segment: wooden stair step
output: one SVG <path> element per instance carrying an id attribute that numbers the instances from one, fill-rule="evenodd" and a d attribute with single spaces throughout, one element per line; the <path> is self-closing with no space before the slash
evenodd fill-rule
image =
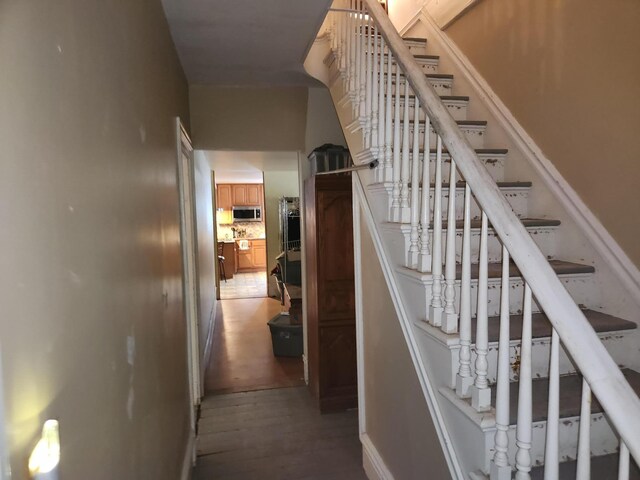
<path id="1" fill-rule="evenodd" d="M 537 227 L 553 227 L 561 225 L 561 220 L 551 219 L 524 218 L 519 219 L 523 225 L 523 226 L 532 228 Z M 472 219 L 470 223 L 471 229 L 481 229 L 481 219 Z M 463 229 L 464 225 L 464 220 L 456 220 L 456 229 Z M 442 228 L 446 230 L 448 223 L 446 220 L 442 222 Z M 429 228 L 433 228 L 433 223 L 431 223 Z"/>
<path id="2" fill-rule="evenodd" d="M 599 333 L 632 330 L 636 329 L 637 325 L 633 322 L 601 312 L 588 309 L 583 309 L 583 313 L 595 331 Z M 551 336 L 551 325 L 545 313 L 534 313 L 532 316 L 532 338 L 545 338 Z M 516 315 L 512 314 L 510 317 L 510 340 L 520 340 L 522 336 L 522 315 Z M 493 316 L 488 318 L 488 339 L 490 343 L 499 341 L 500 316 Z M 475 343 L 475 339 L 477 318 L 472 318 L 472 342 Z"/>
<path id="3" fill-rule="evenodd" d="M 486 127 L 488 123 L 486 120 L 456 120 L 456 122 L 459 127 L 472 126 L 479 126 Z M 423 125 L 427 122 L 424 120 L 420 120 L 418 124 Z M 400 120 L 400 124 L 404 124 L 404 120 Z M 410 120 L 410 123 L 415 123 L 414 120 Z"/>
<path id="4" fill-rule="evenodd" d="M 618 467 L 619 455 L 615 453 L 607 455 L 591 457 L 591 478 L 599 480 L 618 480 Z M 568 462 L 563 462 L 559 464 L 559 478 L 562 480 L 572 480 L 576 479 L 576 473 L 577 461 L 570 461 Z M 640 480 L 640 469 L 631 457 L 630 462 L 629 480 Z M 537 466 L 530 471 L 531 480 L 544 480 L 544 466 Z"/>
<path id="5" fill-rule="evenodd" d="M 582 377 L 579 373 L 560 376 L 559 399 L 559 406 L 560 418 L 576 417 L 580 415 L 582 384 Z M 548 378 L 537 378 L 532 380 L 532 422 L 546 421 L 548 404 Z M 510 382 L 510 425 L 517 425 L 517 411 L 519 382 Z M 640 373 L 628 368 L 621 369 L 624 376 L 636 394 L 640 395 Z M 604 410 L 594 395 L 592 399 L 591 413 L 600 413 Z M 492 405 L 495 405 L 496 397 L 496 385 L 491 385 Z"/>
<path id="6" fill-rule="evenodd" d="M 532 182 L 528 181 L 501 181 L 496 183 L 499 188 L 529 188 L 532 186 Z M 466 184 L 466 181 L 457 181 L 456 184 L 456 188 L 459 189 L 465 188 Z M 444 183 L 443 181 L 442 186 L 443 191 L 449 188 L 449 183 Z M 435 184 L 431 183 L 429 188 L 435 188 Z M 422 184 L 420 181 L 419 187 L 422 188 Z M 411 183 L 409 183 L 409 187 L 411 187 Z"/>
<path id="7" fill-rule="evenodd" d="M 549 264 L 557 275 L 584 274 L 594 273 L 596 269 L 592 266 L 559 260 L 549 260 Z M 488 265 L 488 278 L 501 278 L 502 272 L 502 262 L 490 262 Z M 516 265 L 512 262 L 510 262 L 510 269 L 509 276 L 512 278 L 522 276 Z M 478 279 L 479 264 L 475 263 L 471 265 L 471 275 L 472 279 Z M 456 278 L 460 280 L 461 274 L 461 265 L 456 263 Z"/>

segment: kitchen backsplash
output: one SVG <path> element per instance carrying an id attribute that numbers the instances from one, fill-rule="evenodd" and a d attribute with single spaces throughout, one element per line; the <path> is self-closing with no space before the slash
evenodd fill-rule
<path id="1" fill-rule="evenodd" d="M 236 229 L 239 234 L 236 234 L 236 238 L 265 238 L 265 224 L 262 222 L 237 222 L 232 225 L 226 224 L 217 226 L 217 236 L 218 240 L 229 240 L 234 238 L 232 228 Z M 247 233 L 242 235 L 243 231 Z"/>

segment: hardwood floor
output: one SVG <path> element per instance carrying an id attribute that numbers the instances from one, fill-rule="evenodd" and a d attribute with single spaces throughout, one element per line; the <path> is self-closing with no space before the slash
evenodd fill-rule
<path id="1" fill-rule="evenodd" d="M 267 322 L 281 311 L 280 302 L 270 298 L 221 300 L 218 305 L 211 357 L 205 378 L 205 391 L 209 394 L 228 393 L 304 385 L 303 363 L 301 358 L 274 357 L 272 350 L 271 338 Z"/>
<path id="2" fill-rule="evenodd" d="M 213 395 L 206 398 L 202 405 L 198 442 L 198 458 L 194 473 L 194 480 L 362 480 L 367 478 L 362 467 L 362 451 L 358 435 L 357 414 L 355 410 L 321 416 L 306 386 L 221 395 Z"/>
<path id="3" fill-rule="evenodd" d="M 362 466 L 362 449 L 358 434 L 358 416 L 355 410 L 328 415 L 321 415 L 303 379 L 303 366 L 301 358 L 279 358 L 273 356 L 267 321 L 281 312 L 279 301 L 267 298 L 251 299 L 223 300 L 219 302 L 212 348 L 212 356 L 205 380 L 207 395 L 202 404 L 198 428 L 197 450 L 198 458 L 193 474 L 195 480 L 367 480 Z"/>

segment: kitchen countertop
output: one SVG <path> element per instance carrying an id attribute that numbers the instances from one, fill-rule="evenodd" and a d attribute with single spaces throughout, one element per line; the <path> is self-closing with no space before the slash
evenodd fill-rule
<path id="1" fill-rule="evenodd" d="M 266 240 L 266 238 L 264 237 L 244 237 L 246 238 L 242 238 L 228 239 L 218 240 L 218 242 L 223 243 L 232 243 L 243 240 Z"/>

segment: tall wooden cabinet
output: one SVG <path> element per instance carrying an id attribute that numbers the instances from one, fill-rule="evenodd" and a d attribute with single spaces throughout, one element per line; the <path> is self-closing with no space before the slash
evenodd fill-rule
<path id="1" fill-rule="evenodd" d="M 307 293 L 307 316 L 309 380 L 312 393 L 317 398 L 321 412 L 342 410 L 357 407 L 357 383 L 354 272 L 352 212 L 352 191 L 351 176 L 326 175 L 311 177 L 305 184 L 305 233 L 307 269 L 306 283 Z"/>

